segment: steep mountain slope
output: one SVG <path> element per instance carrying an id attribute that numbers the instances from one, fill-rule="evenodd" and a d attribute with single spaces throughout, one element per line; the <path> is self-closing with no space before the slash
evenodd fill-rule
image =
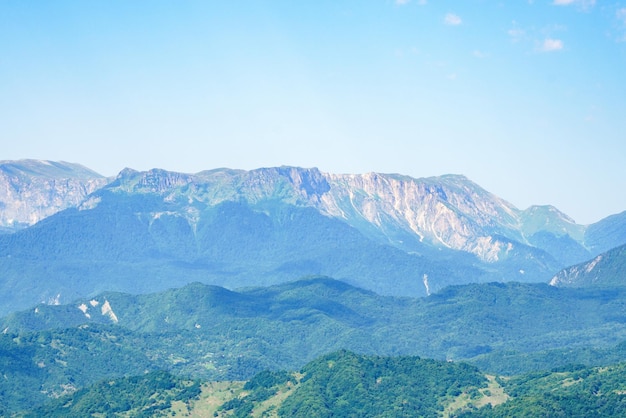
<path id="1" fill-rule="evenodd" d="M 0 230 L 11 232 L 31 225 L 61 210 L 79 205 L 86 196 L 108 183 L 108 179 L 80 165 L 63 162 L 56 162 L 33 160 L 22 160 L 18 161 L 0 161 Z"/>
<path id="2" fill-rule="evenodd" d="M 221 169 L 190 175 L 153 170 L 146 172 L 123 171 L 115 182 L 107 187 L 111 190 L 132 193 L 155 193 L 189 208 L 188 219 L 193 220 L 193 204 L 213 205 L 226 201 L 244 201 L 257 208 L 271 202 L 279 202 L 301 207 L 313 207 L 325 215 L 342 220 L 366 234 L 408 251 L 425 252 L 435 247 L 469 252 L 488 264 L 505 258 L 514 246 L 527 246 L 525 231 L 528 223 L 539 219 L 546 223 L 551 222 L 546 214 L 525 215 L 508 203 L 489 193 L 463 176 L 451 175 L 439 177 L 416 179 L 401 175 L 371 173 L 360 175 L 325 174 L 316 169 L 304 169 L 292 167 L 281 167 L 244 171 Z M 564 230 L 540 229 L 547 233 L 574 234 L 573 240 L 582 240 L 580 228 L 561 214 L 556 214 L 562 226 L 570 222 Z"/>
<path id="3" fill-rule="evenodd" d="M 155 170 L 142 173 L 126 168 L 111 182 L 88 196 L 80 205 L 47 218 L 29 228 L 8 236 L 0 236 L 1 314 L 42 301 L 63 302 L 109 289 L 135 293 L 161 290 L 196 281 L 232 287 L 278 283 L 313 274 L 329 275 L 384 294 L 426 295 L 451 284 L 497 280 L 546 281 L 564 264 L 548 252 L 530 245 L 523 234 L 521 212 L 459 175 L 417 180 L 397 175 L 368 174 L 360 176 L 323 174 L 317 170 L 283 167 L 244 171 L 220 169 L 194 175 Z M 553 253 L 558 243 L 544 248 Z"/>
<path id="4" fill-rule="evenodd" d="M 606 287 L 626 286 L 626 246 L 621 246 L 602 254 L 587 262 L 572 266 L 562 270 L 555 275 L 550 282 L 551 286 L 572 287 L 597 286 Z"/>
<path id="5" fill-rule="evenodd" d="M 585 233 L 585 244 L 595 256 L 619 246 L 626 244 L 626 211 L 621 213 L 610 216 L 588 227 Z"/>
<path id="6" fill-rule="evenodd" d="M 66 209 L 14 234 L 0 236 L 0 315 L 41 302 L 58 303 L 107 290 L 138 293 L 162 290 L 195 281 L 231 287 L 275 284 L 309 275 L 328 275 L 383 294 L 420 296 L 430 294 L 450 284 L 493 281 L 547 282 L 559 269 L 588 259 L 593 255 L 584 245 L 585 229 L 553 207 L 533 207 L 523 212 L 459 175 L 419 179 L 393 174 L 340 175 L 323 173 L 316 169 L 281 167 L 248 171 L 220 169 L 191 174 L 178 173 L 155 169 L 143 173 L 126 168 L 116 178 L 87 196 L 88 187 L 83 185 L 83 194 L 62 193 L 65 189 L 48 185 L 32 187 L 40 191 L 50 186 L 54 196 L 65 196 Z M 96 174 L 58 163 L 22 161 L 20 170 L 54 179 L 69 170 L 82 180 Z M 90 188 L 103 183 L 106 179 L 87 180 Z"/>
<path id="7" fill-rule="evenodd" d="M 0 313 L 4 314 L 39 302 L 66 303 L 81 296 L 91 295 L 108 290 L 136 293 L 154 292 L 196 281 L 234 287 L 280 283 L 313 274 L 334 276 L 360 286 L 383 293 L 423 295 L 455 282 L 486 280 L 487 274 L 461 258 L 452 266 L 445 260 L 431 260 L 422 255 L 410 254 L 390 245 L 379 244 L 343 222 L 323 215 L 312 208 L 266 203 L 262 210 L 245 203 L 225 201 L 214 206 L 201 205 L 185 208 L 152 194 L 119 194 L 105 189 L 91 196 L 99 202 L 90 209 L 71 209 L 50 217 L 28 229 L 0 237 Z"/>
<path id="8" fill-rule="evenodd" d="M 521 230 L 526 242 L 535 247 L 547 252 L 564 265 L 571 265 L 592 257 L 592 251 L 584 246 L 584 238 L 587 227 L 577 224 L 570 218 L 552 206 L 532 206 L 520 213 Z"/>

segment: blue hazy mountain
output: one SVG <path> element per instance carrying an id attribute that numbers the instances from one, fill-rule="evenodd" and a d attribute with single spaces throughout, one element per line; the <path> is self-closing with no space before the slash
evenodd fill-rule
<path id="1" fill-rule="evenodd" d="M 0 161 L 0 232 L 11 232 L 31 225 L 61 210 L 79 205 L 87 195 L 107 184 L 110 180 L 91 170 L 78 164 L 36 160 L 21 160 L 19 161 Z"/>
<path id="2" fill-rule="evenodd" d="M 92 192 L 56 206 L 57 212 L 13 233 L 0 235 L 0 315 L 41 302 L 58 303 L 108 290 L 136 293 L 158 291 L 196 281 L 232 288 L 280 283 L 308 275 L 327 275 L 382 294 L 423 296 L 453 284 L 493 281 L 547 282 L 559 269 L 594 257 L 594 250 L 619 241 L 619 237 L 602 238 L 602 232 L 593 233 L 593 247 L 586 245 L 587 233 L 594 228 L 579 225 L 553 207 L 539 206 L 522 211 L 459 175 L 417 179 L 395 174 L 340 175 L 293 167 L 267 168 L 249 171 L 220 169 L 191 174 L 177 173 L 157 169 L 143 172 L 125 168 L 115 179 L 104 179 L 87 170 L 65 165 L 68 176 L 85 184 L 103 184 Z M 4 163 L 13 170 L 45 177 L 47 167 L 56 167 L 53 162 Z M 48 184 L 50 196 L 64 197 Z"/>
<path id="3" fill-rule="evenodd" d="M 590 286 L 607 287 L 626 286 L 626 246 L 620 246 L 597 256 L 591 260 L 571 266 L 562 270 L 555 275 L 549 284 L 561 287 L 586 287 Z"/>
<path id="4" fill-rule="evenodd" d="M 621 213 L 610 216 L 588 227 L 585 233 L 585 244 L 595 256 L 596 255 L 610 250 L 626 243 L 626 211 Z"/>

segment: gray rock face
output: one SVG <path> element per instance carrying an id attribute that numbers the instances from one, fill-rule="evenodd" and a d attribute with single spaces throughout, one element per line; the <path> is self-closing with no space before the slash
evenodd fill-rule
<path id="1" fill-rule="evenodd" d="M 328 174 L 314 168 L 280 167 L 245 170 L 217 169 L 189 175 L 157 169 L 141 172 L 126 168 L 111 180 L 76 164 L 26 160 L 0 163 L 0 227 L 15 234 L 0 236 L 0 267 L 6 274 L 0 286 L 6 308 L 20 296 L 19 307 L 37 300 L 52 303 L 104 290 L 151 292 L 156 285 L 166 288 L 185 284 L 187 280 L 199 280 L 218 285 L 241 286 L 266 285 L 309 275 L 331 276 L 383 294 L 421 295 L 436 292 L 448 285 L 488 281 L 548 282 L 561 268 L 588 260 L 595 256 L 585 244 L 587 226 L 579 225 L 555 208 L 544 206 L 520 210 L 462 176 L 454 175 L 417 179 L 396 174 Z M 597 228 L 594 242 L 601 242 L 608 227 Z M 60 211 L 48 221 L 31 228 L 24 228 Z"/>
<path id="2" fill-rule="evenodd" d="M 34 160 L 22 160 L 18 161 L 0 161 L 0 228 L 7 232 L 14 231 L 31 225 L 66 208 L 76 206 L 89 194 L 108 183 L 108 179 L 95 172 L 77 164 Z"/>
<path id="3" fill-rule="evenodd" d="M 278 167 L 247 171 L 223 169 L 212 170 L 192 175 L 153 170 L 146 172 L 125 170 L 106 188 L 127 193 L 158 193 L 167 201 L 178 201 L 185 209 L 180 213 L 193 214 L 193 205 L 200 203 L 210 206 L 226 201 L 245 201 L 250 204 L 261 205 L 265 202 L 276 201 L 303 207 L 312 207 L 327 216 L 337 218 L 366 233 L 409 251 L 416 251 L 424 245 L 468 252 L 488 263 L 497 262 L 523 246 L 533 247 L 528 238 L 543 229 L 556 237 L 569 236 L 576 245 L 583 245 L 584 228 L 557 210 L 536 207 L 523 211 L 487 191 L 463 176 L 453 175 L 417 179 L 402 175 L 373 173 L 359 174 L 328 174 L 313 168 Z M 538 247 L 547 251 L 552 249 Z"/>
<path id="4" fill-rule="evenodd" d="M 576 254 L 563 263 L 584 261 L 590 253 L 585 242 L 586 226 L 579 225 L 555 208 L 535 206 L 523 211 L 483 189 L 462 175 L 451 175 L 418 179 L 395 174 L 366 173 L 357 175 L 324 173 L 315 168 L 309 169 L 290 167 L 263 168 L 251 171 L 218 169 L 192 174 L 176 173 L 158 169 L 141 172 L 126 168 L 114 179 L 108 179 L 80 165 L 61 162 L 24 160 L 0 162 L 0 227 L 7 231 L 13 231 L 33 224 L 44 218 L 69 207 L 92 208 L 98 199 L 85 200 L 86 196 L 102 187 L 116 193 L 160 195 L 166 202 L 178 202 L 181 215 L 194 224 L 198 206 L 213 206 L 226 201 L 244 201 L 255 206 L 275 202 L 303 207 L 312 207 L 327 216 L 340 219 L 363 232 L 407 251 L 418 251 L 425 246 L 461 251 L 472 254 L 488 264 L 510 258 L 513 253 L 533 248 L 547 252 L 558 260 L 564 250 Z"/>

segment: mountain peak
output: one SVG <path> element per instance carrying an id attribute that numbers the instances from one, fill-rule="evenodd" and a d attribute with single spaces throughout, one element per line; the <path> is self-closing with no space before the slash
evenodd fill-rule
<path id="1" fill-rule="evenodd" d="M 531 236 L 540 231 L 549 232 L 557 236 L 563 236 L 568 235 L 580 242 L 584 241 L 585 227 L 581 225 L 576 224 L 574 220 L 553 206 L 549 205 L 534 205 L 521 212 L 520 220 L 525 236 Z"/>
<path id="2" fill-rule="evenodd" d="M 79 205 L 86 196 L 106 184 L 108 179 L 93 171 L 81 165 L 73 163 L 26 159 L 17 161 L 0 161 L 0 225 L 0 229 L 14 231 L 33 224 L 61 210 Z"/>
<path id="3" fill-rule="evenodd" d="M 70 178 L 77 179 L 99 179 L 105 177 L 98 173 L 82 165 L 74 163 L 70 163 L 62 161 L 54 161 L 30 159 L 24 159 L 15 161 L 5 160 L 0 161 L 0 172 L 7 175 L 18 176 L 22 178 L 28 178 L 41 177 L 59 179 L 66 179 Z"/>
<path id="4" fill-rule="evenodd" d="M 146 171 L 138 171 L 129 168 L 125 168 L 119 173 L 114 182 L 108 185 L 108 189 L 114 189 L 118 188 L 128 192 L 151 193 L 163 193 L 187 184 L 193 181 L 194 175 L 164 170 L 156 168 Z"/>

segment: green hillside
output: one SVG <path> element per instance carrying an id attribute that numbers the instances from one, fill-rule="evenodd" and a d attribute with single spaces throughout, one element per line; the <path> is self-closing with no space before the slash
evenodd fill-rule
<path id="1" fill-rule="evenodd" d="M 492 408 L 485 408 L 461 416 L 468 417 L 550 417 L 578 417 L 582 418 L 591 417 L 622 417 L 626 415 L 626 364 L 621 364 L 604 367 L 589 368 L 572 366 L 558 369 L 548 372 L 535 373 L 501 380 L 506 392 L 510 397 L 510 401 Z"/>
<path id="2" fill-rule="evenodd" d="M 626 363 L 601 367 L 568 366 L 546 371 L 508 377 L 486 375 L 469 364 L 424 359 L 413 356 L 385 357 L 357 354 L 343 350 L 314 359 L 297 372 L 262 371 L 246 382 L 204 382 L 179 378 L 161 371 L 118 379 L 109 379 L 49 402 L 44 406 L 14 415 L 22 417 L 98 417 L 102 416 L 143 417 L 308 417 L 453 417 L 476 418 L 515 417 L 620 417 L 626 413 Z"/>
<path id="3" fill-rule="evenodd" d="M 111 416 L 144 417 L 169 416 L 169 410 L 179 402 L 189 402 L 199 397 L 202 390 L 200 382 L 187 380 L 175 377 L 165 372 L 156 371 L 142 375 L 119 379 L 103 381 L 67 396 L 62 397 L 30 412 L 20 414 L 20 416 L 33 418 L 40 417 L 79 418 L 94 416 Z"/>
<path id="4" fill-rule="evenodd" d="M 452 287 L 425 299 L 383 297 L 328 278 L 312 278 L 282 285 L 234 291 L 198 283 L 160 293 L 141 295 L 107 293 L 66 305 L 39 305 L 33 309 L 8 316 L 0 321 L 0 358 L 4 379 L 0 379 L 0 403 L 9 410 L 40 404 L 49 398 L 80 389 L 105 379 L 136 375 L 153 370 L 166 370 L 175 375 L 215 381 L 248 379 L 262 370 L 296 370 L 318 357 L 337 350 L 345 349 L 365 354 L 393 356 L 418 356 L 436 359 L 473 362 L 487 373 L 510 375 L 576 363 L 595 365 L 615 363 L 626 359 L 626 312 L 623 302 L 626 289 L 563 289 L 537 284 L 487 284 Z"/>
<path id="5" fill-rule="evenodd" d="M 411 357 L 384 357 L 359 355 L 344 350 L 318 358 L 298 372 L 261 372 L 245 383 L 201 383 L 178 378 L 164 372 L 154 372 L 135 377 L 104 381 L 51 402 L 23 416 L 77 417 L 96 416 L 226 416 L 333 417 L 412 417 L 416 416 L 433 417 L 441 416 L 448 406 L 456 405 L 466 409 L 470 401 L 502 402 L 484 395 L 489 386 L 489 380 L 473 366 Z"/>

